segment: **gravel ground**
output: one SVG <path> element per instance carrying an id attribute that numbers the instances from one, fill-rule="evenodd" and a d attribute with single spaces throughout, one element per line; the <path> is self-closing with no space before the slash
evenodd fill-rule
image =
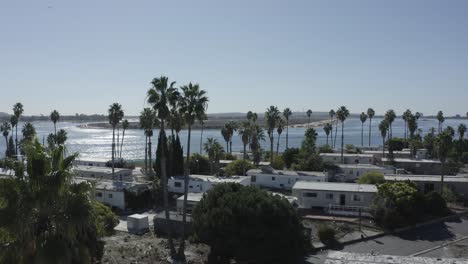
<path id="1" fill-rule="evenodd" d="M 117 232 L 114 236 L 104 238 L 105 243 L 105 251 L 102 259 L 102 263 L 122 264 L 153 263 L 170 263 L 168 260 L 168 247 L 167 240 L 149 233 L 141 236 L 129 234 L 124 232 Z M 200 264 L 205 263 L 209 251 L 209 247 L 203 244 L 192 244 L 187 241 L 186 244 L 186 255 L 189 263 L 196 264 Z"/>

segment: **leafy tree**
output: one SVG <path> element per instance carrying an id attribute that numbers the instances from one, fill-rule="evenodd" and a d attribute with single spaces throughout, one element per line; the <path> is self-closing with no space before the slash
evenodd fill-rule
<path id="1" fill-rule="evenodd" d="M 13 136 L 12 134 L 9 138 L 8 145 L 9 153 L 8 157 L 11 158 L 15 155 L 15 147 L 13 137 Z M 13 132 L 12 133 L 13 135 Z"/>
<path id="2" fill-rule="evenodd" d="M 273 167 L 275 169 L 279 170 L 283 170 L 285 167 L 285 163 L 282 157 L 280 156 L 275 156 L 273 160 L 273 164 L 272 162 L 271 167 Z"/>
<path id="3" fill-rule="evenodd" d="M 115 168 L 115 154 L 116 150 L 115 135 L 115 130 L 117 126 L 123 118 L 124 114 L 122 107 L 119 103 L 113 103 L 113 104 L 109 106 L 108 112 L 108 116 L 109 122 L 112 126 L 113 133 L 112 142 L 112 176 L 114 180 Z M 120 177 L 120 181 L 122 181 L 122 177 Z"/>
<path id="4" fill-rule="evenodd" d="M 234 259 L 238 262 L 261 263 L 294 263 L 302 258 L 307 248 L 307 242 L 300 219 L 295 210 L 286 199 L 273 195 L 254 187 L 245 187 L 238 184 L 218 184 L 206 194 L 194 209 L 193 216 L 193 224 L 195 235 L 200 241 L 209 245 L 211 249 L 209 259 L 213 263 L 229 263 L 230 259 Z"/>
<path id="5" fill-rule="evenodd" d="M 341 123 L 342 130 L 341 137 L 341 162 L 344 163 L 344 155 L 343 157 L 344 151 L 344 123 L 347 118 L 349 115 L 349 111 L 345 106 L 341 106 L 337 111 L 336 114 L 338 119 Z"/>
<path id="6" fill-rule="evenodd" d="M 317 231 L 317 235 L 319 239 L 324 245 L 329 246 L 333 246 L 337 241 L 335 236 L 336 236 L 335 228 L 334 230 L 331 226 L 324 224 L 320 224 Z"/>
<path id="7" fill-rule="evenodd" d="M 211 173 L 211 168 L 210 163 L 208 158 L 197 153 L 194 153 L 190 161 L 190 170 L 192 174 L 205 175 L 210 175 Z"/>
<path id="8" fill-rule="evenodd" d="M 366 113 L 364 112 L 363 111 L 360 115 L 361 127 L 361 146 L 365 145 L 364 144 L 363 142 L 364 138 L 363 134 L 364 132 L 364 124 L 366 121 L 368 117 Z"/>
<path id="9" fill-rule="evenodd" d="M 438 192 L 433 191 L 426 194 L 425 193 L 426 212 L 430 214 L 431 215 L 441 217 L 446 216 L 450 214 L 450 210 L 447 206 L 446 201 Z"/>
<path id="10" fill-rule="evenodd" d="M 230 134 L 229 130 L 226 126 L 226 124 L 221 130 L 221 134 L 226 143 L 226 151 L 228 154 L 229 150 Z"/>
<path id="11" fill-rule="evenodd" d="M 450 131 L 445 130 L 437 136 L 436 141 L 436 145 L 437 149 L 438 157 L 441 163 L 441 187 L 440 191 L 442 195 L 444 188 L 444 178 L 446 166 L 447 159 L 452 146 L 452 136 L 450 132 Z"/>
<path id="12" fill-rule="evenodd" d="M 289 148 L 285 150 L 282 155 L 284 163 L 287 168 L 290 168 L 293 163 L 297 163 L 297 161 L 299 157 L 300 150 L 297 148 Z"/>
<path id="13" fill-rule="evenodd" d="M 371 127 L 372 119 L 375 115 L 375 111 L 371 108 L 368 108 L 367 113 L 367 115 L 369 119 L 369 146 L 371 146 L 371 131 L 372 125 Z"/>
<path id="14" fill-rule="evenodd" d="M 115 233 L 114 229 L 119 223 L 119 218 L 114 214 L 110 208 L 105 205 L 101 203 L 96 201 L 92 201 L 92 205 L 94 213 L 95 213 L 97 229 L 97 233 L 101 236 L 110 236 L 114 234 Z"/>
<path id="15" fill-rule="evenodd" d="M 5 179 L 0 180 L 0 199 L 2 203 L 0 207 L 0 228 L 6 235 L 1 242 L 0 263 L 90 263 L 101 259 L 103 251 L 103 243 L 99 238 L 105 234 L 100 233 L 101 222 L 89 197 L 91 187 L 88 183 L 71 184 L 71 173 L 72 163 L 77 154 L 63 158 L 63 146 L 59 146 L 50 153 L 46 153 L 42 146 L 37 141 L 27 146 L 26 153 L 28 162 L 26 168 L 28 177 L 24 177 L 23 168 L 18 167 L 15 178 Z"/>
<path id="16" fill-rule="evenodd" d="M 291 168 L 294 170 L 299 171 L 323 171 L 324 169 L 324 164 L 322 159 L 319 155 L 315 153 L 310 155 L 305 155 L 301 154 L 297 162 L 297 163 L 292 164 Z"/>
<path id="17" fill-rule="evenodd" d="M 289 137 L 289 120 L 292 114 L 292 110 L 291 112 L 290 108 L 285 108 L 283 111 L 283 116 L 286 121 L 286 149 L 290 148 L 289 147 L 288 141 Z"/>
<path id="18" fill-rule="evenodd" d="M 250 162 L 246 160 L 235 160 L 228 164 L 224 169 L 225 175 L 228 176 L 234 176 L 245 175 L 244 172 L 254 168 L 253 164 Z"/>
<path id="19" fill-rule="evenodd" d="M 316 149 L 316 144 L 317 134 L 314 128 L 308 128 L 305 132 L 304 139 L 301 144 L 301 151 L 308 154 L 312 154 L 315 153 Z"/>
<path id="20" fill-rule="evenodd" d="M 323 145 L 318 148 L 318 151 L 319 155 L 321 153 L 334 153 L 333 149 L 328 145 Z"/>
<path id="21" fill-rule="evenodd" d="M 358 178 L 357 182 L 361 184 L 380 184 L 385 182 L 385 180 L 383 174 L 376 172 L 368 172 L 366 173 L 365 173 L 361 176 Z"/>

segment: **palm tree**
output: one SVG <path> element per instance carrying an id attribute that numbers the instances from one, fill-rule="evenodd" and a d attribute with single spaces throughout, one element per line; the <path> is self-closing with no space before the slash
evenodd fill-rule
<path id="1" fill-rule="evenodd" d="M 241 138 L 243 145 L 243 160 L 245 161 L 247 157 L 247 146 L 249 143 L 251 139 L 251 126 L 250 122 L 246 121 L 247 122 L 242 122 L 240 127 L 238 131 L 238 133 L 241 137 Z M 245 174 L 245 168 L 244 170 L 244 176 Z"/>
<path id="2" fill-rule="evenodd" d="M 326 143 L 328 146 L 329 140 L 329 136 L 333 129 L 332 125 L 330 124 L 332 123 L 327 123 L 323 128 L 324 132 L 325 132 L 327 137 L 326 139 Z"/>
<path id="3" fill-rule="evenodd" d="M 260 141 L 264 141 L 265 139 L 265 135 L 264 131 L 259 125 L 254 122 L 251 126 L 251 129 L 250 134 L 251 132 L 250 149 L 252 150 L 253 158 L 253 162 L 258 166 L 261 159 L 261 146 Z"/>
<path id="4" fill-rule="evenodd" d="M 307 110 L 306 114 L 308 118 L 308 127 L 307 125 L 308 129 L 310 127 L 311 117 L 312 113 L 313 113 L 311 109 Z"/>
<path id="5" fill-rule="evenodd" d="M 274 129 L 277 127 L 278 121 L 280 117 L 280 113 L 277 107 L 273 106 L 271 106 L 266 110 L 265 114 L 265 118 L 266 124 L 268 130 L 267 131 L 270 141 L 270 163 L 273 164 L 273 160 L 274 152 L 273 148 L 274 144 Z"/>
<path id="6" fill-rule="evenodd" d="M 56 123 L 59 121 L 60 118 L 60 115 L 58 111 L 57 110 L 53 110 L 50 115 L 50 118 L 54 125 L 54 133 L 56 137 L 57 135 Z"/>
<path id="7" fill-rule="evenodd" d="M 363 112 L 360 114 L 361 128 L 361 146 L 365 146 L 363 144 L 363 138 L 364 124 L 366 121 L 368 117 L 365 112 Z"/>
<path id="8" fill-rule="evenodd" d="M 36 130 L 32 123 L 28 122 L 26 123 L 25 123 L 22 129 L 22 132 L 23 140 L 29 143 L 33 142 L 37 135 Z"/>
<path id="9" fill-rule="evenodd" d="M 418 121 L 420 118 L 423 114 L 419 112 L 417 112 L 415 113 L 415 117 Z"/>
<path id="10" fill-rule="evenodd" d="M 217 140 L 218 139 L 211 138 L 207 138 L 207 140 L 204 144 L 204 150 L 207 154 L 210 161 L 210 171 L 213 176 L 214 172 L 214 166 L 219 167 L 219 161 L 224 152 L 224 150 L 222 146 Z"/>
<path id="11" fill-rule="evenodd" d="M 452 136 L 450 131 L 445 130 L 438 135 L 436 140 L 436 144 L 438 153 L 439 160 L 441 163 L 441 185 L 440 194 L 443 195 L 444 185 L 444 181 L 445 167 L 448 156 L 452 146 Z"/>
<path id="12" fill-rule="evenodd" d="M 445 120 L 444 116 L 442 111 L 440 111 L 437 113 L 438 127 L 438 133 L 442 133 L 443 123 Z"/>
<path id="13" fill-rule="evenodd" d="M 13 132 L 18 123 L 18 120 L 16 116 L 14 115 L 13 114 L 10 118 L 11 130 L 13 136 Z M 17 155 L 15 148 L 14 148 L 9 151 L 12 153 L 10 153 L 12 156 Z"/>
<path id="14" fill-rule="evenodd" d="M 368 108 L 367 113 L 367 115 L 369 119 L 369 146 L 371 146 L 371 131 L 372 125 L 371 127 L 372 119 L 375 115 L 375 111 L 371 108 Z"/>
<path id="15" fill-rule="evenodd" d="M 169 84 L 168 77 L 162 76 L 159 78 L 155 78 L 151 81 L 152 86 L 147 93 L 147 101 L 152 107 L 160 121 L 160 125 L 159 138 L 165 142 L 166 142 L 165 123 L 170 116 L 170 112 L 169 107 L 177 102 L 179 94 L 176 88 L 174 88 L 175 82 Z M 163 200 L 166 220 L 169 221 L 170 218 L 169 213 L 168 199 L 167 180 L 166 156 L 165 151 L 161 151 L 162 154 L 160 158 L 161 178 L 161 184 L 163 191 Z M 170 251 L 172 256 L 175 256 L 176 251 L 175 250 L 172 238 L 172 230 L 170 229 L 168 233 L 168 239 Z"/>
<path id="16" fill-rule="evenodd" d="M 277 142 L 277 143 L 276 155 L 280 154 L 279 153 L 280 137 L 283 131 L 285 125 L 284 121 L 280 116 L 279 118 L 277 128 L 278 137 Z"/>
<path id="17" fill-rule="evenodd" d="M 6 160 L 10 153 L 10 151 L 8 147 L 8 136 L 11 128 L 10 123 L 6 122 L 4 122 L 0 127 L 0 131 L 5 138 L 6 148 L 5 156 L 5 160 Z"/>
<path id="18" fill-rule="evenodd" d="M 112 126 L 113 133 L 112 144 L 112 176 L 114 180 L 115 174 L 115 145 L 115 131 L 116 127 L 122 119 L 124 115 L 124 113 L 122 109 L 122 106 L 118 103 L 114 103 L 109 107 L 108 112 L 108 116 L 109 122 Z M 120 175 L 120 181 L 122 181 L 122 177 Z"/>
<path id="19" fill-rule="evenodd" d="M 201 117 L 200 118 L 201 131 L 200 136 L 200 149 L 199 154 L 202 155 L 203 145 L 203 136 L 204 130 L 205 120 L 207 120 L 207 114 L 205 114 Z M 207 112 L 207 109 L 206 110 Z"/>
<path id="20" fill-rule="evenodd" d="M 394 121 L 396 117 L 396 112 L 395 114 L 394 110 L 391 109 L 387 111 L 385 115 L 385 119 L 387 120 L 389 127 L 389 132 L 388 136 L 390 140 L 391 139 L 393 135 L 392 134 L 392 124 Z"/>
<path id="21" fill-rule="evenodd" d="M 465 132 L 467 131 L 467 128 L 465 124 L 460 124 L 458 127 L 459 140 L 462 141 L 463 141 Z"/>
<path id="22" fill-rule="evenodd" d="M 200 89 L 199 85 L 190 83 L 189 84 L 181 87 L 182 93 L 180 99 L 180 111 L 182 114 L 188 127 L 187 152 L 186 156 L 187 156 L 186 166 L 184 181 L 184 189 L 183 216 L 184 230 L 179 249 L 179 255 L 181 258 L 184 254 L 185 246 L 185 241 L 187 234 L 185 227 L 186 226 L 187 204 L 189 183 L 190 167 L 190 152 L 191 134 L 191 130 L 192 126 L 196 120 L 201 121 L 206 114 L 206 109 L 208 101 L 208 97 L 206 95 L 206 91 Z"/>
<path id="23" fill-rule="evenodd" d="M 344 165 L 344 123 L 347 118 L 349 115 L 349 110 L 344 106 L 342 106 L 336 111 L 337 119 L 340 120 L 342 128 L 341 139 L 341 161 Z"/>
<path id="24" fill-rule="evenodd" d="M 379 125 L 379 130 L 380 130 L 383 143 L 382 148 L 382 163 L 384 163 L 383 160 L 385 157 L 385 139 L 387 135 L 388 127 L 389 127 L 388 123 L 385 119 L 381 121 Z"/>
<path id="25" fill-rule="evenodd" d="M 288 149 L 289 145 L 288 146 L 289 130 L 289 119 L 292 114 L 292 111 L 288 108 L 287 108 L 283 110 L 283 116 L 286 121 L 286 149 Z"/>
<path id="26" fill-rule="evenodd" d="M 149 149 L 150 151 L 148 151 L 148 141 L 148 140 L 150 133 L 152 137 L 152 130 L 154 126 L 155 115 L 154 111 L 150 108 L 144 108 L 139 117 L 140 128 L 144 130 L 145 138 L 145 174 L 148 174 L 148 167 L 152 167 L 148 165 L 148 154 L 151 153 L 151 146 Z"/>
<path id="27" fill-rule="evenodd" d="M 232 140 L 234 133 L 237 129 L 237 123 L 233 121 L 229 121 L 225 126 L 227 130 L 229 137 L 229 153 L 233 154 L 232 153 Z"/>
<path id="28" fill-rule="evenodd" d="M 20 102 L 17 102 L 13 107 L 13 112 L 16 119 L 16 125 L 15 148 L 15 152 L 17 156 L 18 154 L 18 124 L 20 120 L 20 118 L 24 111 L 23 106 Z"/>
<path id="29" fill-rule="evenodd" d="M 333 136 L 333 128 L 334 118 L 336 114 L 334 110 L 332 108 L 329 112 L 331 129 L 330 132 L 331 145 L 332 149 L 334 147 Z M 335 136 L 336 138 L 336 134 L 335 132 Z"/>
<path id="30" fill-rule="evenodd" d="M 223 138 L 226 142 L 226 153 L 229 153 L 229 145 L 230 135 L 229 130 L 226 126 L 226 125 L 221 129 L 221 133 L 223 137 Z"/>
<path id="31" fill-rule="evenodd" d="M 405 139 L 407 139 L 408 124 L 408 120 L 409 118 L 412 114 L 411 110 L 409 109 L 408 109 L 403 113 L 402 118 L 404 120 L 405 128 Z"/>
<path id="32" fill-rule="evenodd" d="M 129 128 L 129 122 L 126 118 L 124 121 L 123 119 L 122 126 L 123 131 L 122 134 L 122 138 L 120 150 L 119 158 L 122 158 L 122 151 L 124 140 L 126 130 Z"/>

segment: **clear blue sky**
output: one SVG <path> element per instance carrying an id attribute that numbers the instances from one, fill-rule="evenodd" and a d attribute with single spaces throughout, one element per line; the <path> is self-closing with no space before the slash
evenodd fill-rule
<path id="1" fill-rule="evenodd" d="M 372 107 L 379 113 L 391 108 L 399 112 L 407 108 L 431 115 L 441 108 L 446 114 L 467 113 L 468 106 L 468 1 L 459 0 L 445 1 L 310 1 L 237 0 L 233 1 L 149 1 L 87 0 L 73 1 L 43 0 L 25 1 L 1 0 L 0 8 L 0 111 L 7 112 L 16 101 L 24 102 L 26 114 L 48 114 L 54 108 L 64 114 L 85 113 L 105 113 L 112 101 L 120 102 L 128 114 L 138 114 L 143 107 L 145 95 L 152 78 L 164 74 L 181 84 L 197 82 L 208 92 L 210 99 L 209 112 L 238 112 L 250 110 L 261 112 L 269 105 L 286 106 L 298 111 L 310 108 L 316 111 L 325 111 L 345 104 L 354 114 Z"/>

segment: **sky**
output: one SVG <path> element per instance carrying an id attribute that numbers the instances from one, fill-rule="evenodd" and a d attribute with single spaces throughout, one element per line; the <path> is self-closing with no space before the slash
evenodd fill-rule
<path id="1" fill-rule="evenodd" d="M 114 102 L 122 103 L 126 115 L 137 115 L 145 106 L 145 97 L 152 78 L 164 75 L 182 85 L 192 82 L 199 83 L 201 88 L 207 91 L 210 100 L 208 113 L 263 111 L 269 106 L 289 107 L 294 111 L 327 111 L 345 104 L 352 113 L 359 113 L 372 106 L 378 114 L 393 108 L 398 114 L 408 108 L 430 115 L 442 109 L 446 115 L 465 114 L 468 110 L 468 1 L 397 0 L 387 1 L 369 0 L 343 1 L 281 0 L 192 1 L 50 0 L 0 0 L 0 112 L 11 112 L 12 105 L 20 100 L 24 105 L 26 114 L 49 114 L 54 108 L 63 114 L 105 114 L 109 105 Z"/>

